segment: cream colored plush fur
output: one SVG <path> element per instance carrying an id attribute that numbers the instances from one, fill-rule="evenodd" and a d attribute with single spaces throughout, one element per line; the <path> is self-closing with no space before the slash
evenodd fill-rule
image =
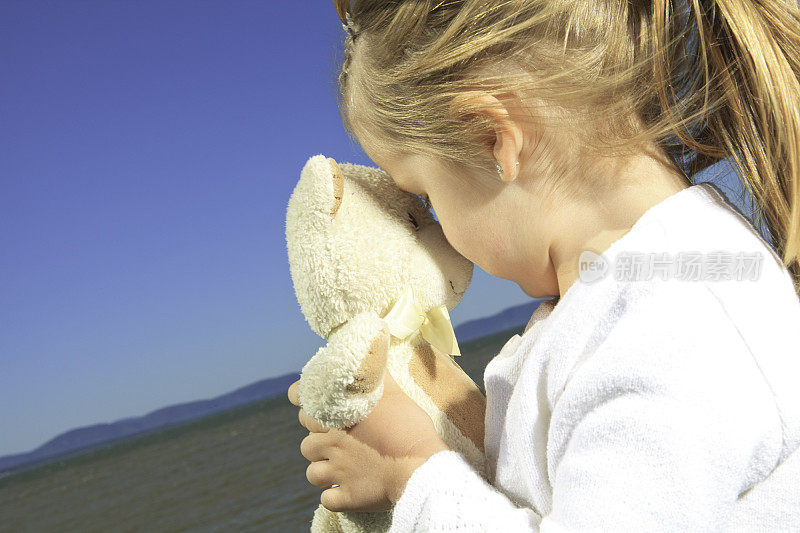
<path id="1" fill-rule="evenodd" d="M 287 204 L 286 235 L 290 270 L 298 302 L 311 329 L 328 341 L 304 366 L 298 389 L 300 404 L 307 413 L 329 427 L 349 427 L 366 417 L 382 395 L 384 373 L 387 369 L 404 392 L 429 414 L 439 435 L 450 448 L 460 452 L 479 472 L 484 473 L 483 431 L 485 399 L 476 385 L 447 354 L 440 353 L 417 332 L 402 341 L 390 335 L 383 317 L 408 285 L 412 287 L 418 302 L 427 310 L 445 304 L 449 310 L 458 304 L 471 281 L 473 265 L 449 245 L 440 226 L 420 198 L 398 189 L 390 177 L 378 168 L 336 162 L 319 154 L 309 159 Z M 368 532 L 389 530 L 391 513 L 333 513 L 320 505 L 313 516 L 311 532 Z M 415 218 L 419 228 L 415 228 L 411 218 Z"/>

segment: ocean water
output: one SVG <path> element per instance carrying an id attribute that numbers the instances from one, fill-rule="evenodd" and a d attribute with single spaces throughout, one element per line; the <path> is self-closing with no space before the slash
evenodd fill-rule
<path id="1" fill-rule="evenodd" d="M 297 422 L 297 408 L 284 395 L 16 473 L 0 479 L 0 531 L 5 533 L 94 532 L 307 532 L 322 489 L 309 484 L 304 475 L 309 462 L 300 454 L 299 444 L 308 432 Z M 463 355 L 455 360 L 483 390 L 484 366 L 513 334 L 523 332 L 521 327 L 467 342 L 460 346 Z"/>

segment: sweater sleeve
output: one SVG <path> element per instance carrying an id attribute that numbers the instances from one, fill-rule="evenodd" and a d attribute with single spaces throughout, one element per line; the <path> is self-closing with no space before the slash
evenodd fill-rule
<path id="1" fill-rule="evenodd" d="M 560 524 L 570 530 L 632 531 L 724 531 L 740 494 L 768 475 L 778 461 L 782 439 L 780 418 L 771 393 L 750 350 L 732 323 L 695 297 L 695 305 L 681 308 L 677 327 L 648 328 L 659 318 L 658 310 L 642 309 L 620 321 L 604 342 L 568 380 L 553 409 L 548 438 L 548 473 L 553 491 L 552 507 L 542 523 Z"/>
<path id="2" fill-rule="evenodd" d="M 768 408 L 759 412 L 764 403 L 746 390 L 740 392 L 743 399 L 726 411 L 709 409 L 700 402 L 670 398 L 657 391 L 618 382 L 610 389 L 597 388 L 595 395 L 584 392 L 577 398 L 565 398 L 562 407 L 573 411 L 560 414 L 557 434 L 552 438 L 554 465 L 550 465 L 554 507 L 542 518 L 533 509 L 518 506 L 480 476 L 456 451 L 439 451 L 414 472 L 393 511 L 391 532 L 488 531 L 506 532 L 627 531 L 719 531 L 729 519 L 739 493 L 758 480 L 752 472 L 768 473 L 781 441 Z M 770 433 L 774 446 L 764 446 L 762 437 Z"/>
<path id="3" fill-rule="evenodd" d="M 393 532 L 462 530 L 467 531 L 538 531 L 546 532 L 588 531 L 716 531 L 724 529 L 739 495 L 768 474 L 774 467 L 781 444 L 780 422 L 773 397 L 748 349 L 730 323 L 695 317 L 686 311 L 679 336 L 670 327 L 659 330 L 647 326 L 660 316 L 641 313 L 621 322 L 607 339 L 564 383 L 563 391 L 554 398 L 547 440 L 547 471 L 552 490 L 552 507 L 541 517 L 531 508 L 520 507 L 478 475 L 456 451 L 439 452 L 414 472 L 393 512 Z M 537 376 L 523 376 L 516 386 L 536 389 Z M 525 419 L 515 423 L 525 428 Z M 555 371 L 548 377 L 557 380 Z"/>
<path id="4" fill-rule="evenodd" d="M 421 466 L 417 468 L 409 479 L 404 491 L 393 510 L 391 533 L 412 532 L 468 531 L 509 532 L 539 531 L 540 518 L 534 510 L 517 506 L 478 474 L 457 451 L 442 451 L 433 455 Z"/>

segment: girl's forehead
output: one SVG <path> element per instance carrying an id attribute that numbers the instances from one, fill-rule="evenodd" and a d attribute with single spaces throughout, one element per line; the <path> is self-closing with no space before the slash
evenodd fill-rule
<path id="1" fill-rule="evenodd" d="M 385 143 L 381 142 L 377 135 L 369 132 L 362 132 L 357 137 L 362 148 L 374 163 L 383 168 L 396 165 L 400 159 L 396 153 Z"/>
<path id="2" fill-rule="evenodd" d="M 379 144 L 374 142 L 369 135 L 357 135 L 360 144 L 362 149 L 372 161 L 380 167 L 384 167 L 386 162 L 385 159 L 384 151 L 380 149 Z"/>

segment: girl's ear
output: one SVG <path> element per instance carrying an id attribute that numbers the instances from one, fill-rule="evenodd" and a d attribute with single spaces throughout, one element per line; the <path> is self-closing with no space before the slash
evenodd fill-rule
<path id="1" fill-rule="evenodd" d="M 334 219 L 341 205 L 343 194 L 343 174 L 339 166 L 333 158 L 328 158 L 327 160 L 331 170 L 332 194 L 332 203 L 330 215 L 331 221 Z"/>
<path id="2" fill-rule="evenodd" d="M 492 125 L 494 141 L 487 143 L 487 148 L 491 151 L 496 163 L 500 164 L 503 170 L 502 177 L 503 181 L 511 181 L 516 178 L 518 161 L 522 150 L 523 140 L 523 133 L 521 128 L 513 121 L 507 108 L 498 98 L 483 90 L 471 90 L 460 94 L 453 99 L 450 106 L 451 112 L 458 117 L 468 117 L 482 114 Z"/>

